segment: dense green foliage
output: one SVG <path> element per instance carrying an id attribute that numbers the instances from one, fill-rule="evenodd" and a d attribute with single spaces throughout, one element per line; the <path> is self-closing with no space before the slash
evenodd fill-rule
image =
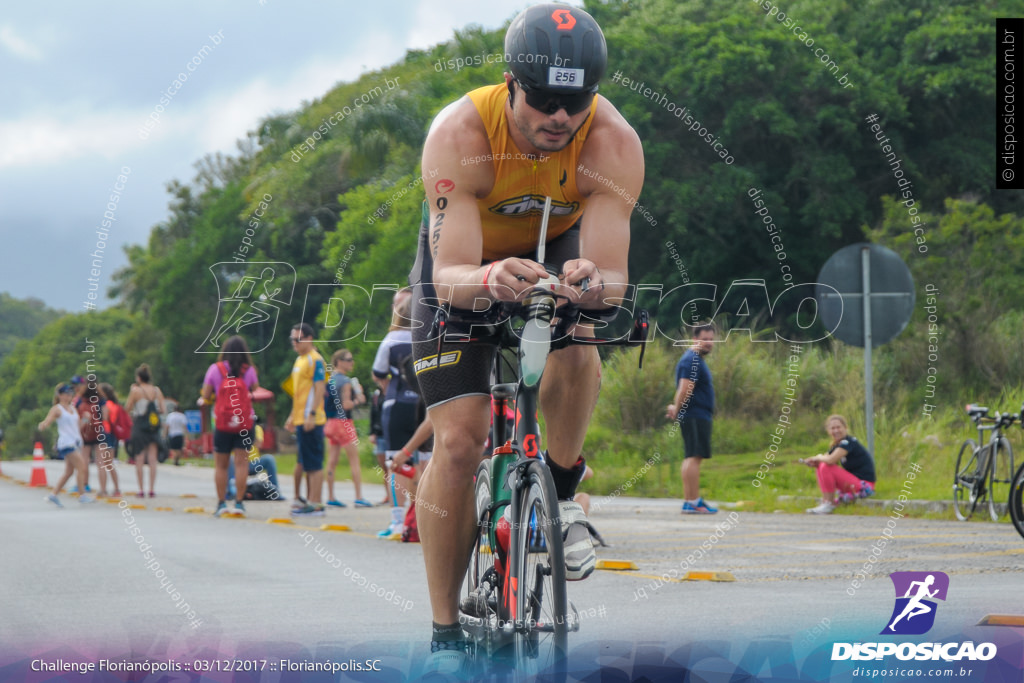
<path id="1" fill-rule="evenodd" d="M 915 0 L 902 3 L 792 0 L 785 9 L 796 24 L 785 25 L 754 1 L 603 0 L 586 4 L 604 28 L 609 43 L 609 72 L 600 89 L 636 129 L 644 145 L 647 181 L 632 223 L 631 280 L 671 288 L 687 282 L 714 283 L 721 297 L 735 279 L 765 280 L 770 299 L 785 291 L 784 264 L 794 283 L 812 282 L 828 256 L 841 246 L 870 238 L 899 252 L 909 264 L 918 284 L 918 311 L 905 334 L 875 354 L 879 411 L 897 410 L 909 420 L 923 399 L 928 350 L 924 284 L 939 287 L 942 334 L 937 390 L 944 406 L 963 403 L 962 391 L 995 392 L 1006 382 L 1019 383 L 1024 367 L 1019 331 L 1024 309 L 1019 283 L 1023 262 L 1022 192 L 994 191 L 994 2 Z M 364 381 L 386 324 L 390 288 L 403 284 L 413 259 L 421 209 L 420 149 L 431 119 L 446 105 L 473 88 L 501 81 L 502 63 L 450 68 L 445 60 L 502 52 L 503 32 L 468 27 L 434 49 L 410 52 L 397 64 L 336 87 L 297 111 L 271 116 L 239 143 L 237 156 L 204 158 L 192 183 L 170 182 L 169 216 L 150 233 L 149 243 L 128 249 L 129 265 L 114 276 L 117 311 L 63 317 L 11 352 L 0 370 L 0 418 L 19 447 L 49 401 L 53 383 L 83 369 L 75 350 L 86 333 L 103 340 L 102 373 L 124 392 L 137 363 L 147 361 L 166 394 L 192 399 L 212 356 L 196 352 L 218 322 L 219 299 L 244 276 L 258 277 L 265 261 L 288 264 L 296 273 L 290 295 L 271 303 L 278 318 L 250 325 L 244 331 L 256 354 L 262 384 L 276 391 L 293 362 L 286 331 L 301 319 L 316 324 L 325 357 L 341 345 L 352 349 Z M 771 420 L 778 386 L 768 381 L 782 364 L 774 344 L 759 344 L 715 369 L 721 397 L 742 420 Z M 652 368 L 600 401 L 601 425 L 617 424 L 625 435 L 651 429 L 658 422 L 630 397 L 663 404 L 670 380 L 664 367 Z M 872 114 L 896 153 L 926 227 L 927 253 L 921 255 L 892 169 L 868 120 Z M 807 415 L 810 424 L 832 409 L 836 379 L 827 366 L 848 351 L 824 342 Z M 768 313 L 766 301 L 749 313 L 783 332 L 794 330 L 793 300 Z M 749 195 L 758 190 L 783 244 L 773 242 Z M 679 311 L 659 311 L 669 334 L 677 330 Z M 725 161 L 698 129 L 703 128 L 729 152 Z M 757 444 L 723 442 L 723 448 L 754 450 Z M 747 345 L 738 331 L 728 344 Z M 641 86 L 631 90 L 615 73 Z"/>
<path id="2" fill-rule="evenodd" d="M 59 317 L 63 313 L 49 308 L 40 300 L 31 298 L 24 300 L 17 299 L 4 292 L 0 292 L 0 363 L 15 347 L 20 341 L 32 339 L 46 324 Z"/>

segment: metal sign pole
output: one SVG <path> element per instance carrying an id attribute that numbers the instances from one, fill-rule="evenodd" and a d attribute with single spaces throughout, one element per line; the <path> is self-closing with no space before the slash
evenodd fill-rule
<path id="1" fill-rule="evenodd" d="M 872 343 L 871 315 L 870 256 L 870 248 L 864 247 L 861 251 L 862 281 L 862 295 L 864 323 L 864 360 L 865 394 L 866 433 L 868 451 L 874 456 L 873 403 Z"/>

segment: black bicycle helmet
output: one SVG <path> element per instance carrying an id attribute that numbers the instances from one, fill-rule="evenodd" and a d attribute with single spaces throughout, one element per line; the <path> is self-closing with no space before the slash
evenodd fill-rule
<path id="1" fill-rule="evenodd" d="M 594 92 L 607 67 L 607 50 L 604 36 L 596 21 L 586 12 L 577 7 L 558 3 L 546 3 L 533 6 L 520 13 L 511 23 L 505 37 L 505 58 L 514 77 L 528 88 L 567 93 Z"/>

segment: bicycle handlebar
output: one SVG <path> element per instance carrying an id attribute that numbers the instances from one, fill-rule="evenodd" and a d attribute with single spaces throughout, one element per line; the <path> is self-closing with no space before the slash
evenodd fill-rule
<path id="1" fill-rule="evenodd" d="M 619 307 L 596 309 L 583 309 L 564 296 L 543 288 L 536 288 L 520 301 L 495 301 L 484 311 L 455 308 L 446 304 L 438 307 L 428 340 L 437 339 L 439 354 L 442 342 L 483 344 L 516 349 L 521 345 L 525 322 L 531 318 L 551 316 L 551 349 L 556 350 L 574 344 L 642 347 L 639 362 L 641 368 L 649 330 L 649 312 L 643 308 L 634 314 L 630 330 L 613 337 L 597 336 L 602 331 L 607 332 L 610 323 L 619 316 Z M 575 325 L 601 324 L 592 337 L 575 334 Z M 550 298 L 554 307 L 545 304 L 537 305 L 535 297 L 541 295 Z"/>

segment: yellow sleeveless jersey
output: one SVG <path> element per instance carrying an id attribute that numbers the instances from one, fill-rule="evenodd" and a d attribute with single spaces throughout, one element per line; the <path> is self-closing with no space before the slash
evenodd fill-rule
<path id="1" fill-rule="evenodd" d="M 491 147 L 490 157 L 467 159 L 467 163 L 492 163 L 495 175 L 494 187 L 486 197 L 478 200 L 483 238 L 483 259 L 492 260 L 532 253 L 536 249 L 545 197 L 551 196 L 552 207 L 548 225 L 548 241 L 569 229 L 583 214 L 583 200 L 576 185 L 576 176 L 580 153 L 585 142 L 596 110 L 598 98 L 591 104 L 590 115 L 569 144 L 562 150 L 537 159 L 527 158 L 517 147 L 511 137 L 504 107 L 508 96 L 507 85 L 499 84 L 478 89 L 467 93 L 483 121 Z"/>

